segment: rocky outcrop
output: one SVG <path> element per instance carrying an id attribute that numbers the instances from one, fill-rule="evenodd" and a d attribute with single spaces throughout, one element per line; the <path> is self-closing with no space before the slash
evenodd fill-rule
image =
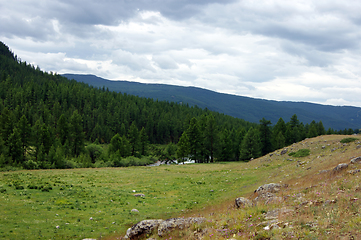
<path id="1" fill-rule="evenodd" d="M 283 155 L 287 153 L 288 151 L 287 147 L 286 149 L 283 149 L 280 154 L 281 155 Z"/>
<path id="2" fill-rule="evenodd" d="M 361 155 L 360 157 L 356 157 L 352 159 L 351 159 L 350 163 L 352 164 L 361 163 Z"/>
<path id="3" fill-rule="evenodd" d="M 337 172 L 339 172 L 347 168 L 348 168 L 348 164 L 346 163 L 340 163 L 342 164 L 338 164 L 332 171 L 336 173 Z"/>
<path id="4" fill-rule="evenodd" d="M 351 170 L 347 172 L 350 174 L 355 174 L 361 172 L 361 169 L 355 169 L 357 170 Z"/>
<path id="5" fill-rule="evenodd" d="M 204 222 L 205 220 L 205 218 L 199 217 L 192 217 L 188 218 L 173 218 L 166 220 L 162 222 L 161 223 L 158 228 L 158 236 L 162 237 L 164 235 L 172 230 L 177 229 L 183 229 L 188 227 L 192 224 L 197 223 L 199 224 Z"/>
<path id="6" fill-rule="evenodd" d="M 252 206 L 252 202 L 248 199 L 243 197 L 240 197 L 235 199 L 235 204 L 238 208 L 243 207 L 250 207 Z"/>
<path id="7" fill-rule="evenodd" d="M 199 217 L 190 217 L 188 218 L 173 218 L 165 220 L 160 219 L 146 220 L 141 221 L 129 228 L 124 238 L 127 239 L 138 239 L 145 234 L 149 234 L 156 230 L 158 235 L 158 236 L 162 237 L 167 233 L 175 229 L 182 229 L 187 228 L 196 223 L 199 224 L 205 222 L 205 218 Z"/>
<path id="8" fill-rule="evenodd" d="M 158 227 L 163 220 L 161 219 L 156 219 L 154 220 L 144 220 L 139 222 L 127 230 L 127 232 L 125 236 L 126 239 L 136 239 L 145 234 L 147 234 L 151 233 L 154 229 Z"/>
<path id="9" fill-rule="evenodd" d="M 255 193 L 259 193 L 259 194 L 268 192 L 269 193 L 274 193 L 279 192 L 282 186 L 281 184 L 273 183 L 268 183 L 270 184 L 266 184 L 259 187 L 255 190 Z"/>

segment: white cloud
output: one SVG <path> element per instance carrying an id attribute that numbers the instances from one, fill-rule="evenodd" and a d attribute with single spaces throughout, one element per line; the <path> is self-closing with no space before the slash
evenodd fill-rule
<path id="1" fill-rule="evenodd" d="M 361 91 L 361 42 L 361 17 L 359 13 L 361 2 L 351 0 L 339 1 L 310 0 L 288 1 L 274 0 L 258 2 L 251 0 L 210 1 L 192 0 L 151 1 L 146 0 L 132 1 L 63 1 L 59 0 L 47 1 L 20 0 L 15 2 L 0 0 L 0 19 L 4 24 L 0 24 L 0 37 L 20 58 L 39 66 L 44 70 L 62 73 L 84 73 L 95 74 L 103 78 L 201 87 L 221 92 L 253 97 L 278 100 L 307 101 L 326 104 L 361 106 L 358 96 Z"/>

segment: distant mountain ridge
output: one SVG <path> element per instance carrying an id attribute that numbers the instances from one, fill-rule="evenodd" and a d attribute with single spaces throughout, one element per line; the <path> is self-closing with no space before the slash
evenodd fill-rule
<path id="1" fill-rule="evenodd" d="M 186 87 L 161 84 L 145 84 L 136 82 L 122 81 L 114 81 L 108 80 L 92 75 L 68 74 L 63 74 L 63 76 L 77 81 L 86 83 L 95 87 L 103 87 L 107 88 L 111 91 L 120 92 L 161 101 L 166 101 L 192 105 L 196 105 L 201 108 L 205 108 L 249 121 L 258 123 L 260 119 L 265 118 L 270 121 L 275 125 L 281 116 L 287 122 L 293 114 L 297 115 L 299 120 L 304 123 L 309 123 L 313 120 L 317 121 L 322 121 L 326 129 L 331 128 L 337 130 L 350 129 L 361 129 L 361 108 L 348 106 L 334 106 L 300 102 L 278 101 L 250 98 L 246 97 L 220 93 L 196 87 Z"/>

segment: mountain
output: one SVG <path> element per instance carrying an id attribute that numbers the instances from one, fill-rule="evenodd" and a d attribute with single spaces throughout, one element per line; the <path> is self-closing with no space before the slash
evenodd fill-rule
<path id="1" fill-rule="evenodd" d="M 322 121 L 326 129 L 331 128 L 336 130 L 349 129 L 359 129 L 361 126 L 361 108 L 348 106 L 333 106 L 302 102 L 276 101 L 252 98 L 220 93 L 196 87 L 186 87 L 161 84 L 145 84 L 136 82 L 122 81 L 111 81 L 92 75 L 62 74 L 69 79 L 73 79 L 79 82 L 83 82 L 96 87 L 105 87 L 112 91 L 125 93 L 137 96 L 186 104 L 191 106 L 196 105 L 201 108 L 205 108 L 249 121 L 258 123 L 263 117 L 275 124 L 281 117 L 287 122 L 293 114 L 296 114 L 300 121 L 306 124 L 312 121 Z"/>

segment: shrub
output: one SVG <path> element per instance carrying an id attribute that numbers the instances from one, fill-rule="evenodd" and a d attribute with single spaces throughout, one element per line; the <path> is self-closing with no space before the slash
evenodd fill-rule
<path id="1" fill-rule="evenodd" d="M 308 149 L 301 149 L 296 152 L 292 152 L 288 154 L 289 156 L 298 157 L 305 157 L 309 155 L 310 154 L 310 150 Z"/>
<path id="2" fill-rule="evenodd" d="M 357 140 L 357 138 L 345 138 L 340 141 L 342 143 L 348 143 L 353 142 Z"/>
<path id="3" fill-rule="evenodd" d="M 24 163 L 24 168 L 29 169 L 37 169 L 39 168 L 38 163 L 32 160 L 29 160 Z"/>

